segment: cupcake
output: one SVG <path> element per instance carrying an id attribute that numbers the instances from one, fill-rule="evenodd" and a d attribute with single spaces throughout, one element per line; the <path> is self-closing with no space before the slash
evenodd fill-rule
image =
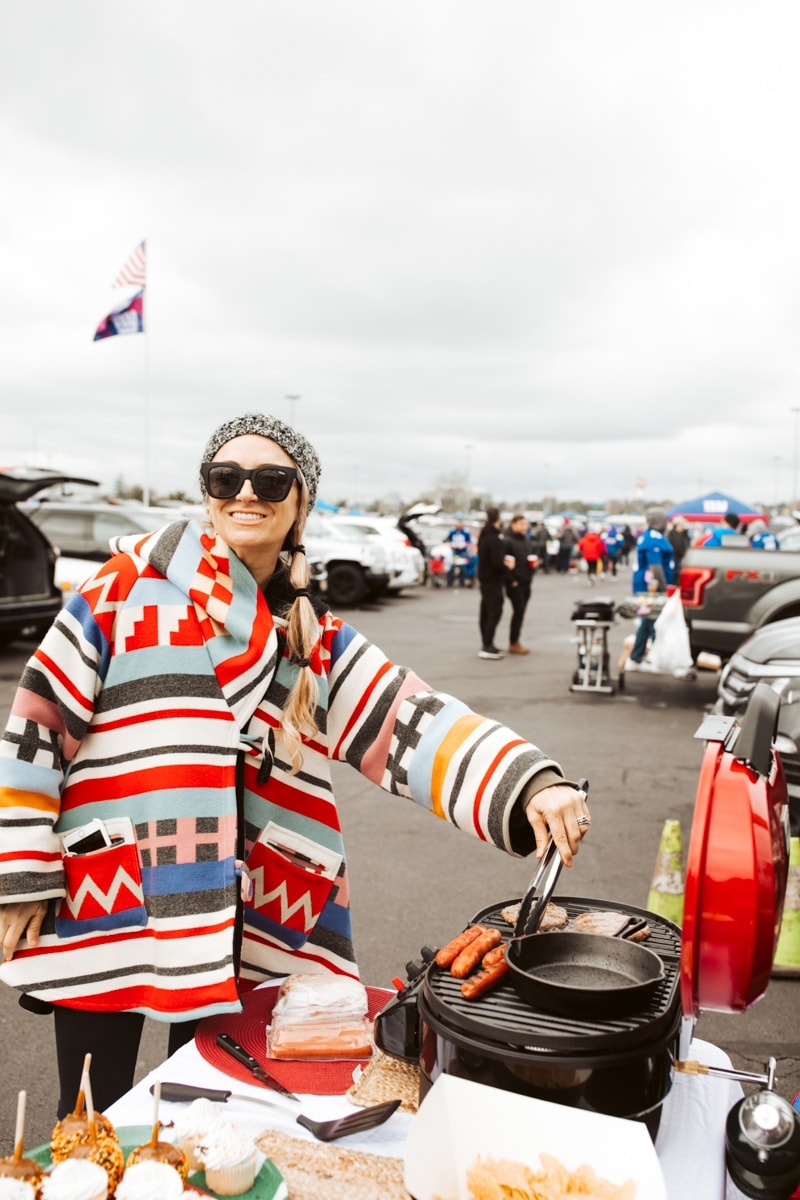
<path id="1" fill-rule="evenodd" d="M 85 1159 L 74 1158 L 65 1160 L 55 1165 L 50 1173 L 43 1179 L 42 1200 L 108 1200 L 108 1176 L 101 1164 Z"/>
<path id="2" fill-rule="evenodd" d="M 151 1142 L 146 1142 L 130 1151 L 126 1164 L 126 1171 L 136 1164 L 155 1161 L 168 1165 L 178 1173 L 182 1181 L 185 1182 L 189 1171 L 187 1155 L 181 1147 L 168 1142 L 158 1140 L 154 1146 Z"/>
<path id="3" fill-rule="evenodd" d="M 94 1113 L 94 1135 L 90 1132 L 88 1117 L 85 1111 L 72 1112 L 56 1123 L 51 1136 L 50 1151 L 53 1163 L 57 1163 L 69 1157 L 74 1146 L 83 1142 L 88 1142 L 105 1137 L 116 1140 L 116 1133 L 112 1122 L 101 1113 Z"/>
<path id="4" fill-rule="evenodd" d="M 100 1165 L 104 1170 L 107 1176 L 108 1186 L 108 1194 L 112 1197 L 124 1171 L 124 1154 L 116 1137 L 101 1136 L 95 1141 L 80 1142 L 72 1148 L 69 1159 L 63 1161 L 77 1160 L 82 1162 L 86 1161 Z"/>
<path id="5" fill-rule="evenodd" d="M 210 1190 L 224 1196 L 238 1195 L 253 1187 L 258 1156 L 254 1142 L 249 1134 L 235 1126 L 226 1124 L 213 1132 L 206 1140 L 202 1147 L 198 1147 L 197 1154 L 203 1165 L 207 1185 Z"/>
<path id="6" fill-rule="evenodd" d="M 182 1196 L 184 1191 L 183 1181 L 177 1170 L 172 1166 L 162 1161 L 152 1159 L 138 1162 L 128 1166 L 116 1191 L 116 1200 L 173 1200 Z"/>
<path id="7" fill-rule="evenodd" d="M 0 1200 L 35 1200 L 36 1193 L 32 1184 L 24 1180 L 20 1180 L 9 1177 L 0 1177 Z"/>
<path id="8" fill-rule="evenodd" d="M 16 1159 L 12 1156 L 0 1158 L 0 1184 L 5 1180 L 18 1184 L 26 1183 L 30 1186 L 36 1199 L 40 1197 L 41 1181 L 44 1173 L 41 1167 L 35 1160 L 25 1157 Z"/>
<path id="9" fill-rule="evenodd" d="M 189 1171 L 198 1170 L 202 1165 L 196 1151 L 215 1131 L 227 1123 L 219 1107 L 206 1098 L 198 1098 L 191 1103 L 186 1112 L 176 1119 L 175 1124 L 177 1143 L 186 1153 Z"/>

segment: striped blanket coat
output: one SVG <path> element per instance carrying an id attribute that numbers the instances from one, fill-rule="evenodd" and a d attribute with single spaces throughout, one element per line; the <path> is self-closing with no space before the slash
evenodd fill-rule
<path id="1" fill-rule="evenodd" d="M 514 853 L 510 813 L 525 785 L 540 771 L 560 769 L 536 747 L 426 684 L 327 611 L 319 617 L 319 640 L 310 663 L 319 680 L 318 735 L 304 740 L 301 772 L 291 776 L 280 744 L 281 709 L 297 669 L 286 655 L 280 624 L 249 572 L 225 544 L 180 521 L 142 538 L 119 539 L 112 557 L 74 595 L 27 664 L 0 747 L 0 897 L 6 902 L 45 898 L 49 908 L 38 949 L 21 943 L 12 960 L 0 966 L 0 980 L 44 1000 L 90 1011 L 132 1010 L 170 1021 L 241 1009 L 239 988 L 300 970 L 357 974 L 351 934 L 346 865 L 328 760 L 346 761 L 387 792 L 409 797 L 443 820 Z M 64 854 L 60 835 L 97 817 L 104 821 L 112 844 L 89 854 Z M 241 864 L 244 859 L 253 892 L 241 911 Z M 264 758 L 263 744 L 275 749 L 272 770 Z"/>

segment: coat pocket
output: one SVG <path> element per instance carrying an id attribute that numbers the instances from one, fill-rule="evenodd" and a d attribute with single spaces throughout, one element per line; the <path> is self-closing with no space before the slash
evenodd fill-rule
<path id="1" fill-rule="evenodd" d="M 342 855 L 271 821 L 252 847 L 245 864 L 253 887 L 247 907 L 246 921 L 294 950 L 304 946 L 330 895 L 342 862 Z"/>
<path id="2" fill-rule="evenodd" d="M 63 862 L 66 884 L 66 894 L 56 914 L 55 926 L 58 937 L 70 937 L 88 933 L 144 926 L 147 922 L 147 913 L 144 903 L 141 866 L 132 823 L 129 818 L 115 818 L 104 823 L 112 840 L 112 845 L 84 854 L 63 853 Z"/>

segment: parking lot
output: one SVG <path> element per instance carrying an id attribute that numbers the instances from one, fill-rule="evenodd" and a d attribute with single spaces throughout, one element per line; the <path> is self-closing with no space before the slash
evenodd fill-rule
<path id="1" fill-rule="evenodd" d="M 693 682 L 652 675 L 630 676 L 623 693 L 595 697 L 568 690 L 577 655 L 570 615 L 575 600 L 591 594 L 585 576 L 538 575 L 521 638 L 532 654 L 489 661 L 478 659 L 478 590 L 415 588 L 343 616 L 384 649 L 393 660 L 412 666 L 429 684 L 456 695 L 478 711 L 498 718 L 554 755 L 570 779 L 589 778 L 593 826 L 572 871 L 562 873 L 556 894 L 599 898 L 646 906 L 664 820 L 678 819 L 687 846 L 703 744 L 693 736 L 716 692 L 717 674 L 701 673 Z M 348 768 L 336 766 L 335 778 L 349 852 L 356 945 L 365 982 L 388 987 L 425 943 L 436 945 L 450 938 L 483 906 L 522 895 L 534 870 L 530 861 L 514 860 L 443 825 L 407 801 L 385 795 Z M 800 1043 L 796 1015 L 799 980 L 774 979 L 765 998 L 745 1014 L 703 1014 L 696 1033 L 723 1047 L 741 1070 L 760 1071 L 770 1053 L 778 1058 L 778 1091 L 790 1099 L 800 1088 Z M 0 1016 L 8 1082 L 0 1098 L 0 1128 L 9 1142 L 18 1088 L 28 1090 L 28 1137 L 31 1145 L 49 1138 L 57 1090 L 49 1019 L 22 1012 L 13 992 L 0 989 Z M 0 715 L 5 721 L 15 686 L 30 647 L 17 643 L 0 657 Z M 164 1054 L 164 1030 L 152 1025 L 146 1033 L 140 1060 L 140 1075 L 153 1067 Z M 619 600 L 628 595 L 631 573 L 623 571 L 616 579 L 600 579 L 593 592 Z M 610 633 L 612 665 L 633 625 L 620 619 Z M 507 645 L 507 609 L 497 643 Z"/>

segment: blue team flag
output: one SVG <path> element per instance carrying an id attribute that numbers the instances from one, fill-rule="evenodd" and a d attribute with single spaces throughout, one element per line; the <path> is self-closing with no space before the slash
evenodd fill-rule
<path id="1" fill-rule="evenodd" d="M 144 288 L 138 292 L 128 301 L 116 308 L 103 319 L 97 328 L 93 340 L 99 340 L 117 335 L 130 334 L 144 332 L 143 305 Z"/>

